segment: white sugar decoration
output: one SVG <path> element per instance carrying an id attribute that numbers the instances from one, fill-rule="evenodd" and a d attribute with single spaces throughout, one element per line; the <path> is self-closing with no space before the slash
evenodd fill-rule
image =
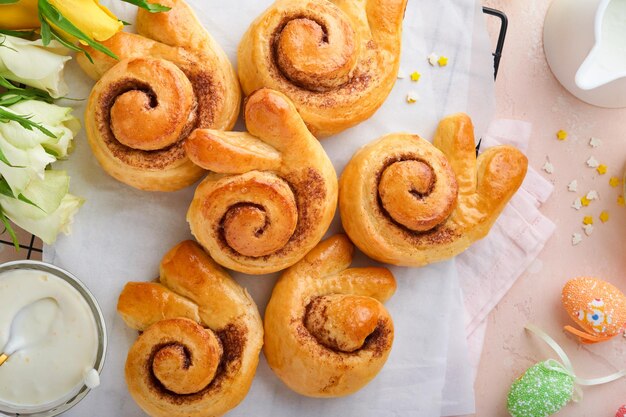
<path id="1" fill-rule="evenodd" d="M 571 207 L 575 209 L 575 210 L 579 210 L 583 207 L 582 206 L 581 198 L 577 198 L 573 203 Z"/>
<path id="2" fill-rule="evenodd" d="M 591 168 L 596 168 L 599 166 L 599 162 L 592 156 L 586 161 L 587 166 Z"/>
<path id="3" fill-rule="evenodd" d="M 573 246 L 577 245 L 582 241 L 582 237 L 581 234 L 577 233 L 574 233 L 572 236 L 572 244 Z"/>
<path id="4" fill-rule="evenodd" d="M 595 200 L 599 199 L 599 195 L 597 191 L 596 190 L 592 190 L 587 193 L 586 198 L 589 200 Z"/>
<path id="5" fill-rule="evenodd" d="M 406 97 L 406 101 L 409 103 L 414 103 L 419 100 L 420 97 L 419 96 L 417 92 L 413 91 L 409 91 Z"/>
<path id="6" fill-rule="evenodd" d="M 594 137 L 591 137 L 589 143 L 589 145 L 593 148 L 598 148 L 602 143 L 603 142 L 599 139 Z"/>
<path id="7" fill-rule="evenodd" d="M 546 173 L 551 174 L 554 172 L 554 167 L 552 163 L 548 160 L 549 161 L 546 161 L 542 169 L 543 169 Z"/>
<path id="8" fill-rule="evenodd" d="M 397 77 L 399 79 L 403 79 L 407 77 L 407 74 L 401 67 L 398 72 Z"/>
<path id="9" fill-rule="evenodd" d="M 434 52 L 429 55 L 428 56 L 428 61 L 431 66 L 436 66 L 439 58 L 438 54 L 437 56 Z"/>
<path id="10" fill-rule="evenodd" d="M 577 189 L 578 185 L 577 180 L 572 180 L 568 185 L 568 191 L 573 192 L 577 192 Z"/>
<path id="11" fill-rule="evenodd" d="M 589 236 L 593 233 L 593 229 L 594 229 L 592 224 L 587 224 L 589 225 L 584 225 L 583 228 L 586 235 Z"/>

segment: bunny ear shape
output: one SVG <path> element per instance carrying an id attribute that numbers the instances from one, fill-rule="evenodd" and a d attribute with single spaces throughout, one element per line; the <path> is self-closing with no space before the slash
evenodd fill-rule
<path id="1" fill-rule="evenodd" d="M 277 91 L 264 88 L 253 92 L 246 100 L 244 108 L 244 116 L 249 133 L 263 140 L 280 151 L 286 150 L 300 137 L 305 136 L 313 138 L 292 102 L 283 94 Z"/>
<path id="2" fill-rule="evenodd" d="M 385 50 L 392 51 L 400 49 L 399 33 L 398 28 L 401 28 L 404 17 L 407 0 L 368 0 L 366 5 L 367 19 L 373 40 L 383 47 Z M 354 4 L 350 1 L 341 0 L 334 3 L 344 3 Z"/>
<path id="3" fill-rule="evenodd" d="M 469 116 L 463 113 L 459 113 L 444 118 L 439 124 L 433 141 L 433 145 L 442 151 L 446 156 L 456 176 L 460 196 L 465 196 L 473 194 L 476 190 L 476 168 L 475 147 L 474 130 L 472 122 Z"/>
<path id="4" fill-rule="evenodd" d="M 254 170 L 275 170 L 280 166 L 281 156 L 275 149 L 264 142 L 245 132 L 229 132 L 205 129 L 196 129 L 189 137 L 184 145 L 188 157 L 197 165 L 203 168 L 214 172 L 228 174 L 242 173 Z"/>

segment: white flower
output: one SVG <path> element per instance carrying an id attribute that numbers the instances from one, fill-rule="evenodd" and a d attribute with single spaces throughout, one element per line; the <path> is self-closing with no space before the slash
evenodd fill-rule
<path id="1" fill-rule="evenodd" d="M 576 192 L 577 190 L 578 185 L 577 180 L 573 180 L 569 183 L 568 187 L 568 191 L 572 192 Z"/>
<path id="2" fill-rule="evenodd" d="M 68 88 L 63 79 L 62 74 L 66 62 L 72 58 L 67 55 L 68 50 L 56 41 L 52 41 L 49 46 L 44 47 L 41 40 L 31 41 L 6 35 L 0 35 L 0 75 L 7 79 L 25 84 L 48 92 L 52 97 L 57 98 L 64 96 L 68 93 Z"/>
<path id="3" fill-rule="evenodd" d="M 593 148 L 598 148 L 602 143 L 603 142 L 599 139 L 594 137 L 591 137 L 589 143 L 589 145 Z"/>
<path id="4" fill-rule="evenodd" d="M 582 207 L 582 203 L 581 198 L 577 198 L 573 203 L 571 207 L 575 209 L 576 210 L 580 210 Z"/>
<path id="5" fill-rule="evenodd" d="M 436 66 L 439 56 L 433 52 L 429 55 L 428 55 L 427 59 L 430 65 L 432 66 Z"/>
<path id="6" fill-rule="evenodd" d="M 582 240 L 582 238 L 581 234 L 578 233 L 574 233 L 572 236 L 572 245 L 574 246 L 580 244 Z"/>
<path id="7" fill-rule="evenodd" d="M 596 157 L 591 156 L 586 162 L 587 166 L 591 168 L 596 168 L 599 166 L 599 162 L 594 158 Z"/>
<path id="8" fill-rule="evenodd" d="M 592 190 L 587 193 L 586 198 L 589 200 L 595 200 L 599 198 L 599 195 L 597 191 L 596 190 Z"/>
<path id="9" fill-rule="evenodd" d="M 605 320 L 605 315 L 603 314 L 605 313 L 600 310 L 595 309 L 590 312 L 587 312 L 586 318 L 588 322 L 592 323 L 595 326 L 599 326 L 603 324 Z"/>

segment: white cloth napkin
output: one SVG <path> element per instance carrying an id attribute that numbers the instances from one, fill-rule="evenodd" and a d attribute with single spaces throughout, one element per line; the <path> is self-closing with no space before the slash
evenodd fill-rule
<path id="1" fill-rule="evenodd" d="M 547 200 L 553 191 L 553 185 L 530 167 L 521 187 L 505 209 L 486 238 L 474 244 L 469 250 L 457 257 L 457 266 L 462 289 L 464 294 L 466 311 L 465 330 L 469 339 L 471 364 L 477 369 L 484 338 L 487 316 L 512 286 L 517 279 L 535 260 L 547 241 L 555 230 L 555 224 L 540 212 L 541 204 Z M 532 128 L 530 123 L 514 120 L 497 120 L 491 124 L 483 141 L 484 148 L 500 144 L 514 145 L 523 151 L 527 148 Z"/>
<path id="2" fill-rule="evenodd" d="M 151 193 L 135 190 L 117 182 L 104 173 L 91 154 L 83 132 L 77 137 L 75 154 L 60 165 L 71 174 L 72 192 L 88 199 L 76 218 L 71 237 L 61 237 L 53 247 L 45 246 L 44 259 L 72 271 L 94 292 L 103 310 L 109 331 L 109 349 L 100 387 L 66 415 L 100 417 L 120 416 L 131 417 L 144 415 L 127 393 L 123 372 L 127 350 L 138 335 L 127 328 L 115 311 L 117 298 L 125 282 L 152 280 L 157 274 L 159 261 L 165 252 L 180 240 L 190 237 L 185 215 L 194 187 L 174 193 Z M 439 417 L 443 403 L 459 399 L 458 407 L 473 413 L 472 370 L 467 360 L 466 338 L 462 328 L 462 304 L 454 260 L 418 269 L 392 268 L 399 284 L 398 292 L 387 304 L 396 325 L 396 338 L 390 358 L 378 377 L 359 393 L 345 398 L 330 400 L 309 399 L 293 394 L 275 376 L 262 359 L 249 395 L 229 416 L 312 416 L 404 416 Z M 430 139 L 439 120 L 447 114 L 462 111 L 471 114 L 480 136 L 493 116 L 493 64 L 480 4 L 477 0 L 457 0 L 421 2 L 409 0 L 404 26 L 401 66 L 405 72 L 419 71 L 423 74 L 418 84 L 407 79 L 399 80 L 386 102 L 370 120 L 322 142 L 339 174 L 356 149 L 384 134 L 396 131 L 415 132 Z M 235 2 L 189 0 L 201 20 L 235 63 L 238 42 L 250 23 L 271 1 L 243 0 Z M 262 312 L 269 296 L 276 276 L 256 277 L 233 274 L 236 279 L 250 291 Z M 86 98 L 93 83 L 72 63 L 68 75 L 73 98 Z M 104 0 L 105 4 L 126 21 L 134 21 L 134 8 L 120 1 Z M 425 58 L 432 52 L 449 57 L 448 67 L 431 67 Z M 409 90 L 416 90 L 422 99 L 411 105 L 405 102 Z M 362 257 L 354 264 L 369 265 L 374 263 Z M 77 104 L 76 114 L 84 112 L 85 101 Z M 336 218 L 330 232 L 339 231 L 339 222 Z M 454 382 L 456 389 L 448 388 Z"/>

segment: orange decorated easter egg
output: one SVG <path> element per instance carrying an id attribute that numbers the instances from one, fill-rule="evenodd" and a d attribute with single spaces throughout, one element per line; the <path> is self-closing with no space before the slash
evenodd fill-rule
<path id="1" fill-rule="evenodd" d="M 592 277 L 580 277 L 568 281 L 562 290 L 562 303 L 569 315 L 581 329 L 566 325 L 564 329 L 578 336 L 582 343 L 595 343 L 607 340 L 619 334 L 626 324 L 626 296 L 615 286 L 607 282 Z"/>

